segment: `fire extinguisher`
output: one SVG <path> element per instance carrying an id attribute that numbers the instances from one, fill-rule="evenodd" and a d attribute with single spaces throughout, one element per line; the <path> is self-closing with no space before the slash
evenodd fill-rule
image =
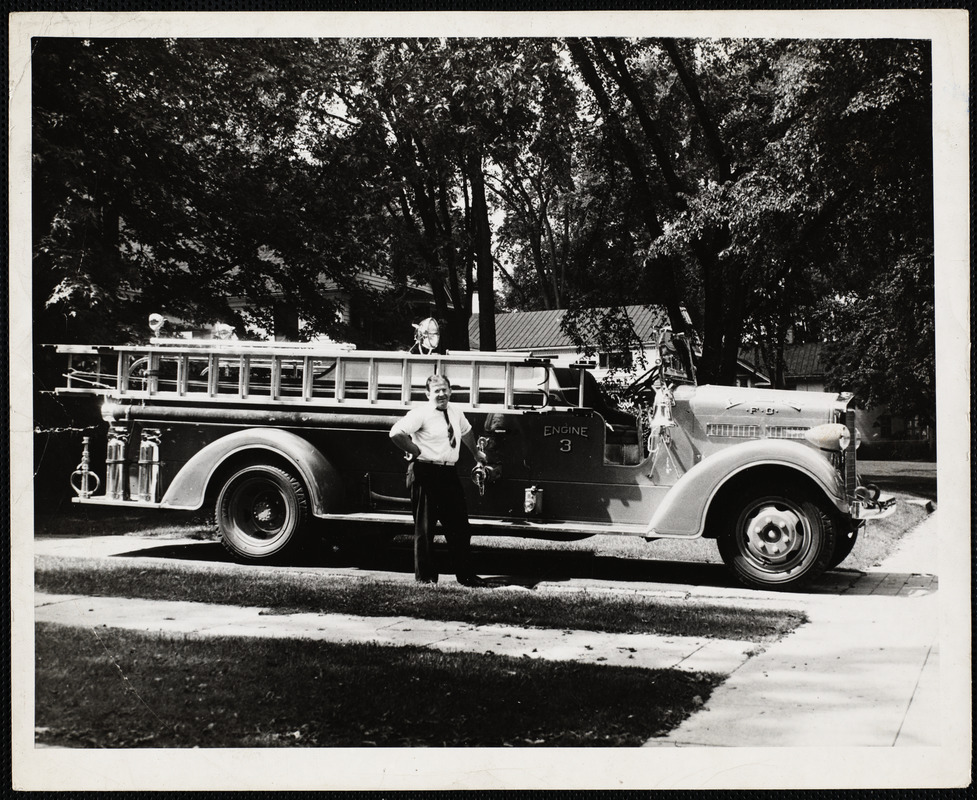
<path id="1" fill-rule="evenodd" d="M 128 499 L 128 487 L 126 457 L 126 450 L 128 439 L 128 434 L 125 428 L 112 428 L 109 432 L 107 446 L 106 469 L 106 496 L 117 500 Z"/>
<path id="2" fill-rule="evenodd" d="M 138 499 L 145 502 L 156 502 L 159 483 L 159 453 L 160 433 L 159 429 L 145 429 L 142 431 L 138 464 Z"/>

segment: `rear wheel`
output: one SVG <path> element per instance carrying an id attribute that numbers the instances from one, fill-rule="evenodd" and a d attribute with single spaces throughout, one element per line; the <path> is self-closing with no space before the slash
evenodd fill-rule
<path id="1" fill-rule="evenodd" d="M 724 562 L 735 577 L 742 583 L 753 588 L 780 590 L 794 589 L 819 576 L 829 567 L 836 550 L 834 524 L 819 504 L 809 493 L 798 487 L 785 487 L 781 492 L 754 493 L 745 499 L 728 506 L 718 544 Z"/>
<path id="2" fill-rule="evenodd" d="M 301 532 L 309 517 L 308 502 L 305 490 L 300 481 L 282 469 L 268 465 L 251 465 L 236 472 L 226 481 L 217 500 L 216 511 L 217 526 L 223 544 L 235 557 L 246 560 L 278 558 L 296 549 Z"/>

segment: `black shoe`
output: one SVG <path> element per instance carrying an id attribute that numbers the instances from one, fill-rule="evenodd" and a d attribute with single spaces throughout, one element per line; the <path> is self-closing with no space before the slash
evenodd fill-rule
<path id="1" fill-rule="evenodd" d="M 461 585 L 472 588 L 484 588 L 490 586 L 487 580 L 475 575 L 459 577 L 458 581 Z"/>

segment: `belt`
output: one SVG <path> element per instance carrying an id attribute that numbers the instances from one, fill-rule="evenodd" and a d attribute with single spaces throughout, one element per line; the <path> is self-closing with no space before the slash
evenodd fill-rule
<path id="1" fill-rule="evenodd" d="M 417 463 L 439 466 L 455 466 L 455 462 L 444 461 L 428 460 L 417 459 Z"/>

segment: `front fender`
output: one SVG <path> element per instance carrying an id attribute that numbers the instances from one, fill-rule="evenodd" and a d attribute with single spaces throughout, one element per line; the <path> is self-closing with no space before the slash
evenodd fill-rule
<path id="1" fill-rule="evenodd" d="M 766 439 L 745 442 L 722 450 L 694 466 L 677 481 L 655 512 L 649 524 L 647 536 L 700 536 L 704 531 L 707 510 L 719 490 L 734 476 L 750 468 L 761 466 L 781 466 L 810 478 L 840 511 L 848 513 L 848 506 L 838 473 L 829 461 L 805 444 L 788 440 L 773 440 Z"/>
<path id="2" fill-rule="evenodd" d="M 169 486 L 161 502 L 163 508 L 192 510 L 200 508 L 204 502 L 208 485 L 217 470 L 232 457 L 245 452 L 253 452 L 258 461 L 263 451 L 273 453 L 288 462 L 307 489 L 312 513 L 318 515 L 335 509 L 341 500 L 342 486 L 338 473 L 320 451 L 300 436 L 282 429 L 248 429 L 229 434 L 208 444 L 187 461 Z"/>

